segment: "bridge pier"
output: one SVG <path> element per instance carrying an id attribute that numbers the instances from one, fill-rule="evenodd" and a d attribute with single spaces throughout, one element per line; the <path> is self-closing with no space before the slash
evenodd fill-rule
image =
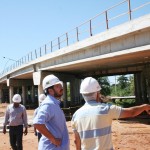
<path id="1" fill-rule="evenodd" d="M 143 68 L 142 72 L 139 72 L 134 75 L 135 79 L 135 90 L 136 102 L 137 104 L 146 103 L 150 103 L 150 67 L 148 66 L 145 68 Z"/>
<path id="2" fill-rule="evenodd" d="M 23 84 L 22 89 L 22 101 L 23 105 L 26 105 L 26 96 L 27 98 L 26 93 L 26 88 Z"/>
<path id="3" fill-rule="evenodd" d="M 9 103 L 12 103 L 12 99 L 14 94 L 14 87 L 13 86 L 9 86 Z"/>
<path id="4" fill-rule="evenodd" d="M 67 83 L 65 82 L 63 82 L 63 107 L 67 107 L 67 99 L 68 101 L 67 97 L 68 99 L 67 94 Z"/>
<path id="5" fill-rule="evenodd" d="M 35 101 L 35 88 L 33 84 L 31 87 L 31 100 L 33 104 Z"/>
<path id="6" fill-rule="evenodd" d="M 145 78 L 145 85 L 146 89 L 145 92 L 146 90 L 147 102 L 149 102 L 150 104 L 150 64 L 146 64 L 144 69 L 143 70 L 143 74 Z"/>

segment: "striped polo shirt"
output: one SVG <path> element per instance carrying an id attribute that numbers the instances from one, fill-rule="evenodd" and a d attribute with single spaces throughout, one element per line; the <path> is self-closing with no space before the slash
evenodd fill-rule
<path id="1" fill-rule="evenodd" d="M 121 107 L 119 107 L 115 105 L 110 104 L 98 103 L 96 101 L 92 100 L 91 101 L 87 101 L 84 106 L 83 106 L 75 112 L 72 118 L 72 120 L 71 122 L 73 131 L 77 131 L 79 134 L 81 141 L 81 149 L 84 150 L 113 150 L 113 146 L 111 136 L 111 128 L 112 120 L 114 119 L 118 119 L 120 115 L 121 111 Z"/>

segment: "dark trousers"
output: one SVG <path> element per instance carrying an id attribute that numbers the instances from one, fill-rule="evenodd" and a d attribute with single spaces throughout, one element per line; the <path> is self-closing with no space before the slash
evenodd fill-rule
<path id="1" fill-rule="evenodd" d="M 10 144 L 13 150 L 23 150 L 22 142 L 23 130 L 23 125 L 18 125 L 20 126 L 10 126 L 9 134 L 10 138 Z"/>

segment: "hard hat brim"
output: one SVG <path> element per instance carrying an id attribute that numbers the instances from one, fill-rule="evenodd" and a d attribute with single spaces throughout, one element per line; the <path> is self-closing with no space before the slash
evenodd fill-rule
<path id="1" fill-rule="evenodd" d="M 61 84 L 63 88 L 63 82 L 61 81 L 59 81 L 55 83 L 50 86 L 47 86 L 43 89 L 46 89 L 55 85 L 60 84 Z"/>
<path id="2" fill-rule="evenodd" d="M 20 103 L 22 101 L 19 101 L 11 100 L 15 103 Z"/>

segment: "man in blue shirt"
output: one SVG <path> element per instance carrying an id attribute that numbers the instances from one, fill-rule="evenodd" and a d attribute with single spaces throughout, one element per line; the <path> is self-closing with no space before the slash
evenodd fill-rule
<path id="1" fill-rule="evenodd" d="M 42 103 L 39 108 L 38 112 L 33 121 L 34 126 L 42 135 L 42 136 L 39 142 L 38 150 L 69 150 L 69 137 L 64 114 L 60 107 L 60 99 L 63 94 L 63 88 L 62 83 L 56 76 L 52 75 L 47 75 L 43 80 L 43 88 L 44 92 L 47 97 L 46 98 Z"/>

